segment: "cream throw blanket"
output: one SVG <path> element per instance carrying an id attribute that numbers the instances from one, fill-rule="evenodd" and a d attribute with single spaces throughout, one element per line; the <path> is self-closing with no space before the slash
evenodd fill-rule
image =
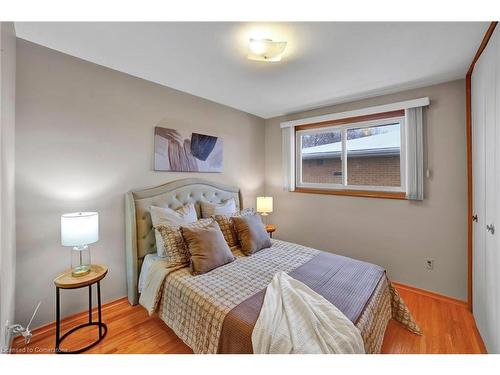
<path id="1" fill-rule="evenodd" d="M 254 328 L 252 335 L 253 353 L 258 354 L 286 354 L 290 353 L 301 354 L 327 354 L 331 353 L 346 354 L 365 354 L 364 345 L 359 329 L 337 308 L 322 296 L 312 290 L 300 281 L 294 279 L 283 272 L 277 272 L 267 288 L 261 311 Z"/>
<path id="2" fill-rule="evenodd" d="M 168 263 L 164 260 L 157 260 L 151 267 L 143 287 L 143 289 L 138 302 L 146 309 L 149 315 L 155 314 L 161 295 L 161 291 L 164 285 L 165 278 L 172 272 L 184 267 L 186 266 L 178 266 L 170 268 L 167 267 Z"/>

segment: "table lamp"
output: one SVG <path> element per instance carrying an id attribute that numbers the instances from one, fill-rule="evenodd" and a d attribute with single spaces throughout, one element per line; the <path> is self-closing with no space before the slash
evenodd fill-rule
<path id="1" fill-rule="evenodd" d="M 266 227 L 267 225 L 267 218 L 268 214 L 273 212 L 273 199 L 274 198 L 270 197 L 260 196 L 262 197 L 257 197 L 257 212 L 261 214 L 265 219 Z"/>
<path id="2" fill-rule="evenodd" d="M 77 277 L 84 276 L 90 272 L 91 266 L 90 251 L 88 245 L 98 241 L 98 212 L 78 212 L 76 213 L 70 213 L 61 215 L 61 244 L 64 246 L 72 246 L 71 257 L 71 262 L 72 276 Z"/>

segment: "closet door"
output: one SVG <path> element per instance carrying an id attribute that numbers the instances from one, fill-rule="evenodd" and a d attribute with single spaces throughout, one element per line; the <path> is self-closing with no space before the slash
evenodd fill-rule
<path id="1" fill-rule="evenodd" d="M 497 288 L 495 284 L 496 274 L 495 263 L 496 244 L 498 235 L 495 231 L 497 212 L 496 200 L 497 184 L 497 171 L 496 160 L 497 156 L 496 145 L 496 97 L 495 93 L 496 89 L 496 44 L 492 39 L 492 43 L 488 45 L 485 56 L 485 75 L 487 79 L 484 89 L 485 93 L 484 128 L 485 138 L 485 222 L 483 225 L 479 225 L 479 230 L 485 231 L 485 272 L 485 316 L 487 324 L 487 336 L 488 348 L 496 353 L 498 346 L 497 344 L 498 338 L 496 334 L 497 321 L 497 315 L 496 311 L 497 299 L 496 292 Z"/>
<path id="2" fill-rule="evenodd" d="M 486 154 L 485 149 L 485 92 L 484 88 L 486 83 L 484 58 L 480 58 L 476 64 L 473 74 L 471 83 L 472 129 L 472 151 L 473 173 L 473 258 L 473 311 L 477 326 L 484 341 L 487 330 L 485 307 L 486 298 L 485 293 L 485 271 L 486 267 L 485 258 L 485 230 L 483 229 L 485 224 L 485 158 Z"/>
<path id="3" fill-rule="evenodd" d="M 493 274 L 493 293 L 495 297 L 494 321 L 492 330 L 494 338 L 493 350 L 490 352 L 500 353 L 500 197 L 498 196 L 500 193 L 500 102 L 500 30 L 498 29 L 494 33 L 491 40 L 494 47 L 495 72 L 496 76 L 495 81 L 495 86 L 494 117 L 496 133 L 496 140 L 495 144 L 496 160 L 496 189 L 494 193 L 496 201 L 495 217 L 496 219 L 495 247 L 491 249 L 491 259 L 492 261 L 491 270 Z"/>
<path id="4" fill-rule="evenodd" d="M 474 314 L 478 328 L 489 352 L 500 353 L 500 256 L 498 239 L 500 227 L 500 199 L 496 197 L 500 188 L 500 106 L 497 101 L 500 97 L 500 68 L 499 33 L 495 32 L 476 65 L 472 78 L 473 161 L 474 195 L 474 214 L 478 216 L 473 229 L 473 288 Z"/>

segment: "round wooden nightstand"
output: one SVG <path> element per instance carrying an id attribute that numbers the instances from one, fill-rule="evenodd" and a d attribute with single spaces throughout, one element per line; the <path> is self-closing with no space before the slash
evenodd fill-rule
<path id="1" fill-rule="evenodd" d="M 56 288 L 56 339 L 55 352 L 61 354 L 77 354 L 89 349 L 101 341 L 105 336 L 107 332 L 107 328 L 106 324 L 102 323 L 101 302 L 100 282 L 106 275 L 108 271 L 108 267 L 101 265 L 91 265 L 90 273 L 80 277 L 73 277 L 70 269 L 53 280 Z M 89 286 L 89 319 L 88 323 L 79 325 L 71 329 L 61 336 L 60 327 L 60 289 L 78 289 Z M 60 346 L 61 342 L 72 333 L 84 327 L 95 325 L 99 327 L 99 335 L 98 339 L 89 345 L 74 351 L 61 351 Z M 92 316 L 92 285 L 97 283 L 98 313 L 98 321 L 93 323 Z"/>
<path id="2" fill-rule="evenodd" d="M 276 230 L 276 227 L 274 225 L 270 224 L 266 225 L 266 230 L 270 237 L 271 239 L 273 236 L 273 232 L 277 231 Z"/>

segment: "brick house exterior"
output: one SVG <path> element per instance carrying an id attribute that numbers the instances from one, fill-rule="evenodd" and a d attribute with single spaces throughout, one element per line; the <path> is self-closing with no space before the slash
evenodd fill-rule
<path id="1" fill-rule="evenodd" d="M 400 159 L 399 155 L 386 155 L 376 156 L 375 155 L 362 157 L 349 157 L 347 166 L 348 178 L 348 183 L 351 185 L 393 186 L 401 186 L 400 169 Z M 302 160 L 302 179 L 304 183 L 329 183 L 342 184 L 342 174 L 341 159 L 337 157 L 335 158 L 308 159 Z"/>

